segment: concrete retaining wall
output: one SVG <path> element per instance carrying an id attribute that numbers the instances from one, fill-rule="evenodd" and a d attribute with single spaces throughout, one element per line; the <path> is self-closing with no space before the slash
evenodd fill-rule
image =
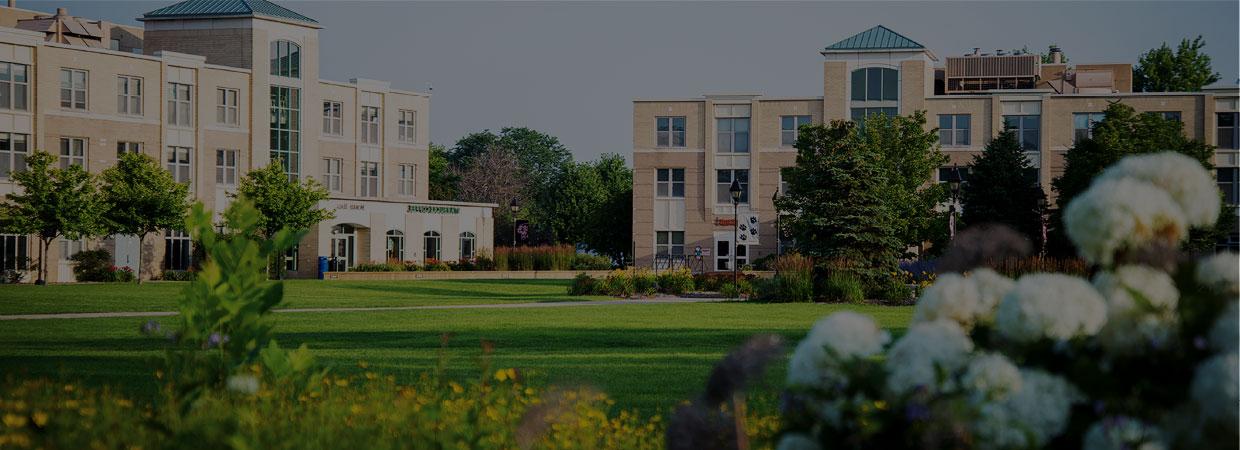
<path id="1" fill-rule="evenodd" d="M 535 279 L 568 280 L 583 272 L 595 278 L 605 278 L 610 270 L 600 270 L 580 271 L 568 270 L 566 271 L 425 271 L 403 272 L 327 272 L 324 276 L 325 280 L 357 281 L 380 280 L 468 280 L 491 279 Z M 746 273 L 755 275 L 760 278 L 771 278 L 775 272 L 767 271 L 751 271 Z"/>

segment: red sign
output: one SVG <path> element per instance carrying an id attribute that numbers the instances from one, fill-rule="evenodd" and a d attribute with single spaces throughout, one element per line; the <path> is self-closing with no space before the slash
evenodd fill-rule
<path id="1" fill-rule="evenodd" d="M 720 226 L 735 226 L 737 221 L 733 218 L 715 218 L 715 225 Z"/>

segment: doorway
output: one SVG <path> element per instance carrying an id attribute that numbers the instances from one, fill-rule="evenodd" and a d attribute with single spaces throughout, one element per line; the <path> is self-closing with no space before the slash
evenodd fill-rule
<path id="1" fill-rule="evenodd" d="M 352 225 L 342 224 L 332 228 L 331 235 L 330 253 L 327 270 L 341 272 L 347 271 L 354 266 L 354 261 L 356 238 L 356 229 Z"/>

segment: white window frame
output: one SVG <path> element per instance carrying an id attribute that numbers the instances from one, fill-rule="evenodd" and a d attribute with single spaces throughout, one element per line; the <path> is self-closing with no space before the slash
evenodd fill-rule
<path id="1" fill-rule="evenodd" d="M 378 162 L 362 161 L 358 163 L 359 167 L 359 197 L 379 197 L 381 185 L 381 168 Z"/>
<path id="2" fill-rule="evenodd" d="M 799 135 L 799 129 L 801 125 L 813 124 L 812 115 L 782 115 L 780 118 L 780 146 L 785 148 L 794 147 Z M 787 128 L 785 122 L 791 118 L 792 123 L 792 129 Z"/>
<path id="3" fill-rule="evenodd" d="M 1087 139 L 1092 137 L 1093 129 L 1095 125 L 1105 119 L 1105 113 L 1101 112 L 1076 112 L 1072 114 L 1073 124 L 1073 144 L 1081 142 L 1082 138 L 1081 134 L 1084 134 L 1083 138 Z M 1083 129 L 1078 127 L 1078 118 L 1084 118 L 1087 127 Z"/>
<path id="4" fill-rule="evenodd" d="M 749 169 L 716 169 L 716 204 L 721 205 L 731 205 L 732 202 L 729 190 L 732 180 L 737 179 L 738 172 L 746 172 L 745 182 L 741 182 L 742 196 L 739 204 L 744 205 L 749 204 L 750 184 L 751 180 L 749 172 Z M 729 178 L 726 182 L 718 181 L 719 172 L 729 172 Z M 726 195 L 726 201 L 720 201 L 721 196 Z"/>
<path id="5" fill-rule="evenodd" d="M 29 89 L 30 83 L 30 71 L 28 65 L 8 62 L 0 62 L 0 109 L 20 111 L 29 111 L 30 93 Z M 19 70 L 21 74 L 20 81 L 18 75 Z"/>
<path id="6" fill-rule="evenodd" d="M 971 114 L 938 114 L 940 145 L 946 147 L 969 147 L 971 144 Z M 966 127 L 960 127 L 961 122 L 960 117 L 964 117 L 966 122 Z M 950 127 L 943 128 L 944 119 L 950 121 Z M 960 138 L 962 135 L 964 138 L 962 143 Z M 944 139 L 945 135 L 949 139 Z"/>
<path id="7" fill-rule="evenodd" d="M 476 245 L 477 241 L 476 236 L 473 232 L 460 232 L 459 238 L 460 260 L 471 260 L 475 258 L 477 251 Z"/>
<path id="8" fill-rule="evenodd" d="M 658 116 L 655 118 L 656 124 L 656 147 L 665 148 L 683 148 L 687 146 L 687 120 L 686 116 Z M 679 121 L 680 126 L 678 131 L 676 125 L 677 121 Z"/>
<path id="9" fill-rule="evenodd" d="M 417 141 L 417 111 L 413 110 L 399 110 L 398 131 L 398 140 L 405 143 L 415 144 Z"/>
<path id="10" fill-rule="evenodd" d="M 71 240 L 62 238 L 60 242 L 60 252 L 62 260 L 67 261 L 71 259 L 76 254 L 86 249 L 86 240 L 84 239 Z"/>
<path id="11" fill-rule="evenodd" d="M 28 236 L 24 235 L 8 234 L 0 234 L 0 271 L 8 270 L 21 271 L 30 270 L 30 266 L 31 262 L 30 253 L 31 248 Z"/>
<path id="12" fill-rule="evenodd" d="M 416 165 L 408 164 L 400 164 L 398 167 L 398 195 L 411 197 L 415 195 L 414 188 L 415 190 Z"/>
<path id="13" fill-rule="evenodd" d="M 656 198 L 685 198 L 685 168 L 656 168 Z M 677 195 L 677 188 L 679 188 L 679 195 Z M 679 180 L 676 179 L 676 175 L 679 175 Z"/>
<path id="14" fill-rule="evenodd" d="M 136 116 L 143 116 L 143 79 L 139 77 L 127 75 L 118 75 L 117 79 L 118 83 L 117 90 L 117 106 L 118 114 Z"/>
<path id="15" fill-rule="evenodd" d="M 65 169 L 72 165 L 76 164 L 87 169 L 87 156 L 89 140 L 85 138 L 75 137 L 60 137 L 59 168 Z"/>
<path id="16" fill-rule="evenodd" d="M 12 173 L 24 170 L 26 169 L 26 159 L 29 155 L 29 135 L 25 134 L 0 132 L 0 179 L 6 179 L 10 178 Z M 20 140 L 20 149 L 17 147 Z"/>
<path id="17" fill-rule="evenodd" d="M 62 109 L 79 110 L 83 111 L 88 110 L 89 104 L 89 72 L 81 69 L 66 68 L 62 68 L 60 72 L 61 73 L 60 86 L 60 105 Z M 78 75 L 82 76 L 80 85 L 75 78 Z"/>
<path id="18" fill-rule="evenodd" d="M 193 85 L 179 83 L 167 82 L 167 114 L 166 121 L 167 125 L 178 127 L 192 127 L 194 119 L 193 102 Z"/>
<path id="19" fill-rule="evenodd" d="M 142 149 L 143 145 L 141 142 L 117 141 L 117 154 L 118 160 L 121 155 L 128 153 L 142 153 Z"/>
<path id="20" fill-rule="evenodd" d="M 381 114 L 378 107 L 370 106 L 363 106 L 360 108 L 359 127 L 359 138 L 361 143 L 365 144 L 376 145 L 380 144 L 380 126 Z"/>
<path id="21" fill-rule="evenodd" d="M 438 231 L 430 230 L 423 233 L 423 252 L 424 260 L 441 260 L 442 252 L 442 236 Z M 429 245 L 433 242 L 434 245 Z"/>
<path id="22" fill-rule="evenodd" d="M 239 150 L 235 149 L 222 149 L 216 149 L 216 184 L 220 186 L 234 187 L 237 185 L 238 165 L 238 158 Z"/>
<path id="23" fill-rule="evenodd" d="M 737 153 L 746 154 L 752 152 L 752 121 L 750 117 L 718 117 L 716 120 L 716 140 L 715 144 L 718 153 Z M 745 150 L 737 150 L 737 142 L 745 142 Z M 741 131 L 736 129 L 738 123 L 744 123 L 745 130 Z M 725 131 L 723 126 L 724 122 L 729 123 Z M 743 140 L 738 138 L 738 134 L 744 134 Z"/>
<path id="24" fill-rule="evenodd" d="M 222 124 L 235 127 L 240 125 L 240 111 L 239 107 L 240 95 L 239 89 L 222 87 L 217 89 L 216 122 Z M 231 120 L 229 115 L 231 112 Z"/>
<path id="25" fill-rule="evenodd" d="M 188 270 L 193 266 L 192 249 L 193 246 L 191 238 L 187 232 L 179 230 L 165 230 L 165 252 L 164 259 L 161 265 L 163 270 L 172 270 L 177 271 Z M 176 267 L 171 267 L 173 262 L 177 262 Z M 179 261 L 173 261 L 174 258 Z"/>
<path id="26" fill-rule="evenodd" d="M 405 261 L 405 236 L 403 232 L 399 230 L 390 230 L 385 233 L 385 259 L 388 261 L 401 262 Z"/>
<path id="27" fill-rule="evenodd" d="M 683 256 L 685 253 L 685 231 L 655 231 L 655 254 L 659 256 Z"/>
<path id="28" fill-rule="evenodd" d="M 176 182 L 193 186 L 193 149 L 189 147 L 179 146 L 167 146 L 164 160 L 165 166 Z"/>
<path id="29" fill-rule="evenodd" d="M 326 100 L 324 101 L 323 130 L 323 134 L 331 136 L 343 136 L 343 106 L 342 102 Z"/>
<path id="30" fill-rule="evenodd" d="M 323 158 L 324 169 L 323 178 L 324 185 L 332 192 L 342 192 L 342 186 L 343 160 L 339 158 Z"/>

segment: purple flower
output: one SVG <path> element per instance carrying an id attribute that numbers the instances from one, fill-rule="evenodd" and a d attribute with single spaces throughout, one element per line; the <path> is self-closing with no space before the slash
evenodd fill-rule
<path id="1" fill-rule="evenodd" d="M 930 419 L 930 413 L 929 408 L 922 404 L 916 403 L 910 403 L 905 410 L 905 416 L 910 421 L 918 421 Z"/>
<path id="2" fill-rule="evenodd" d="M 1196 336 L 1193 340 L 1193 347 L 1199 350 L 1204 350 L 1207 346 L 1207 341 L 1201 336 Z"/>
<path id="3" fill-rule="evenodd" d="M 212 333 L 208 338 L 206 346 L 207 348 L 211 348 L 220 347 L 225 344 L 229 343 L 229 337 L 226 335 L 222 335 L 219 333 Z"/>
<path id="4" fill-rule="evenodd" d="M 141 325 L 140 330 L 140 334 L 148 336 L 158 334 L 161 330 L 161 324 L 154 320 L 149 320 Z"/>

